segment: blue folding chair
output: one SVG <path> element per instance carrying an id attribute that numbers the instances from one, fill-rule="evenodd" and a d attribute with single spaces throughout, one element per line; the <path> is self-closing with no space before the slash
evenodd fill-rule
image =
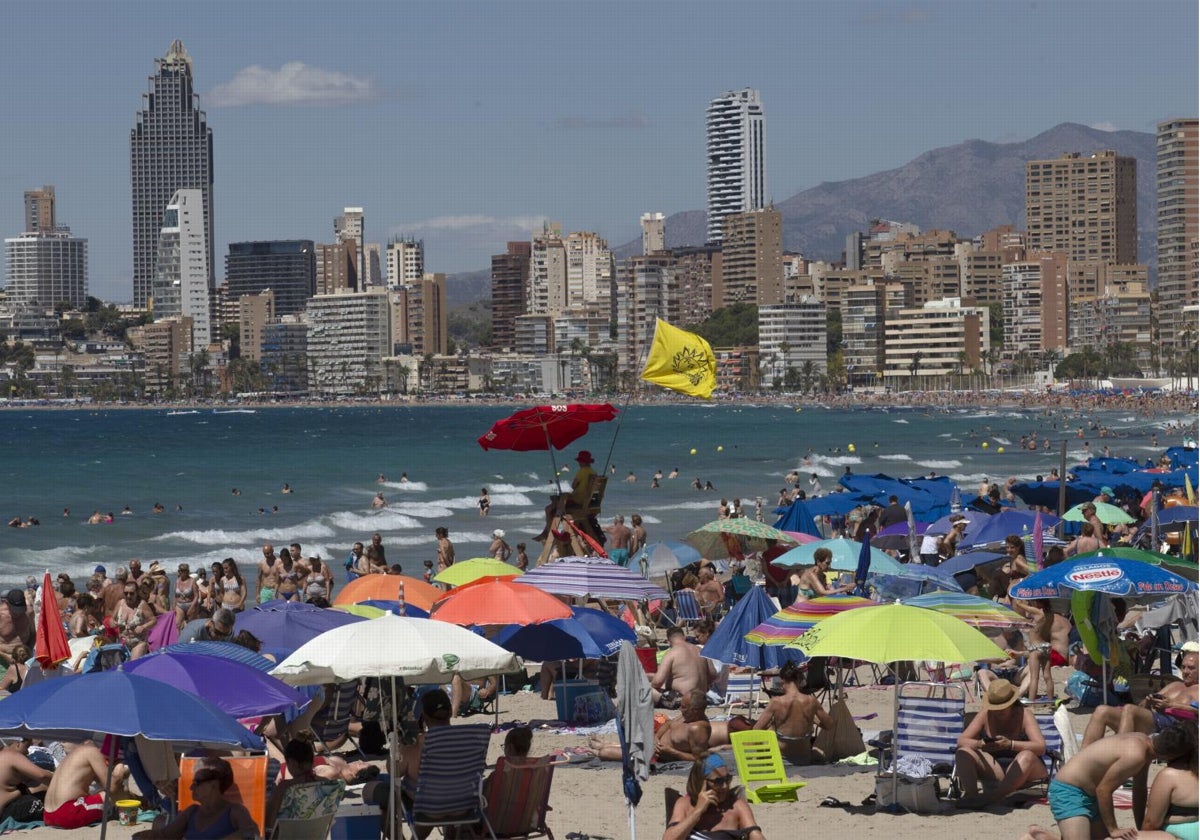
<path id="1" fill-rule="evenodd" d="M 487 818 L 482 795 L 482 780 L 492 727 L 486 725 L 437 726 L 427 730 L 422 750 L 416 789 L 413 795 L 411 808 L 406 807 L 404 815 L 414 836 L 419 828 L 445 828 L 449 826 L 473 826 L 481 824 L 494 840 L 495 835 Z"/>

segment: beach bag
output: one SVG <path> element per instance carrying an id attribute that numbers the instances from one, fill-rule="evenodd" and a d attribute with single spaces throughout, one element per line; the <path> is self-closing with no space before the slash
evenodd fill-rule
<path id="1" fill-rule="evenodd" d="M 890 808 L 894 805 L 909 813 L 922 814 L 935 814 L 948 810 L 953 807 L 952 803 L 942 800 L 937 778 L 933 776 L 917 778 L 900 773 L 895 779 L 895 795 L 893 799 L 893 774 L 889 773 L 876 776 L 876 804 L 878 809 Z"/>

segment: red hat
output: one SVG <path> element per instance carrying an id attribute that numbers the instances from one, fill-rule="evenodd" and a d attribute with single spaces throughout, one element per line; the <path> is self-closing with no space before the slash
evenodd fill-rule
<path id="1" fill-rule="evenodd" d="M 591 464 L 595 462 L 589 450 L 581 450 L 576 457 L 576 461 L 581 464 Z"/>

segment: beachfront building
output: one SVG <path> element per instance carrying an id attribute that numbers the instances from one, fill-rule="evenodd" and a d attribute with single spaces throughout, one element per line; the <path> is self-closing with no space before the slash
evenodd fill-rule
<path id="1" fill-rule="evenodd" d="M 84 307 L 88 293 L 87 239 L 72 236 L 68 227 L 26 231 L 19 236 L 5 239 L 6 271 L 6 304 L 8 308 L 52 308 L 60 302 L 69 303 L 71 308 L 80 309 Z"/>
<path id="2" fill-rule="evenodd" d="M 959 297 L 927 302 L 921 307 L 903 308 L 890 312 L 885 327 L 884 380 L 897 388 L 913 387 L 921 378 L 960 376 L 982 367 L 989 348 L 990 319 L 987 307 L 966 306 Z"/>
<path id="3" fill-rule="evenodd" d="M 1026 165 L 1026 197 L 1027 247 L 1032 252 L 1063 252 L 1070 261 L 1108 261 L 1120 264 L 1137 263 L 1137 158 L 1118 155 L 1115 151 L 1105 150 L 1085 157 L 1074 151 L 1053 160 L 1030 161 Z"/>
<path id="4" fill-rule="evenodd" d="M 1198 154 L 1198 122 L 1196 118 L 1166 120 L 1157 126 L 1157 261 L 1158 327 L 1164 360 L 1175 358 L 1177 352 L 1194 369 L 1196 360 L 1194 352 L 1188 353 L 1195 342 L 1197 323 L 1196 313 L 1200 283 L 1200 261 L 1197 257 L 1200 232 L 1200 158 Z"/>
<path id="5" fill-rule="evenodd" d="M 365 259 L 365 218 L 364 209 L 360 207 L 346 207 L 341 215 L 335 216 L 333 220 L 333 229 L 335 242 L 342 243 L 354 243 L 356 276 L 366 285 L 368 276 L 367 265 Z"/>
<path id="6" fill-rule="evenodd" d="M 760 209 L 765 206 L 764 165 L 765 124 L 762 105 L 758 90 L 748 88 L 725 93 L 709 102 L 706 117 L 707 185 L 707 242 L 720 242 L 724 234 L 723 222 L 727 215 Z"/>
<path id="7" fill-rule="evenodd" d="M 183 189 L 175 193 L 162 216 L 162 227 L 155 263 L 155 274 L 148 303 L 155 320 L 184 317 L 190 320 L 193 332 L 191 346 L 197 352 L 207 349 L 212 340 L 212 276 L 208 261 L 212 251 L 207 238 L 204 214 L 203 192 L 197 189 Z"/>
<path id="8" fill-rule="evenodd" d="M 1128 283 L 1120 286 L 1114 285 L 1108 287 L 1098 296 L 1072 299 L 1070 303 L 1071 349 L 1076 352 L 1089 348 L 1107 358 L 1113 365 L 1134 364 L 1141 371 L 1152 371 L 1152 354 L 1154 347 L 1152 339 L 1151 295 L 1144 283 Z"/>
<path id="9" fill-rule="evenodd" d="M 767 385 L 792 390 L 808 390 L 816 384 L 815 379 L 825 373 L 827 368 L 827 335 L 826 308 L 816 297 L 804 297 L 792 302 L 758 307 L 758 326 L 760 357 L 765 365 L 763 379 Z"/>
<path id="10" fill-rule="evenodd" d="M 419 282 L 425 275 L 424 245 L 423 240 L 412 237 L 396 237 L 388 241 L 386 256 L 387 285 L 392 288 Z"/>
<path id="11" fill-rule="evenodd" d="M 316 259 L 314 242 L 310 240 L 276 240 L 230 243 L 225 262 L 227 297 L 235 302 L 245 295 L 255 295 L 269 288 L 274 293 L 274 310 L 277 315 L 294 315 L 303 312 L 307 302 L 316 292 Z"/>
<path id="12" fill-rule="evenodd" d="M 215 247 L 212 206 L 213 164 L 212 134 L 193 88 L 192 61 L 180 40 L 174 40 L 165 56 L 155 61 L 155 73 L 149 79 L 149 91 L 142 95 L 142 106 L 130 135 L 130 167 L 132 200 L 133 302 L 136 307 L 147 307 L 156 275 L 155 263 L 165 208 L 180 189 L 199 190 L 206 248 L 205 263 L 209 271 L 207 287 L 214 287 Z"/>
<path id="13" fill-rule="evenodd" d="M 1004 333 L 1003 356 L 1011 360 L 1020 354 L 1041 354 L 1047 351 L 1064 352 L 1068 343 L 1067 268 L 1068 264 L 1064 253 L 1052 254 L 1032 254 L 1028 260 L 1003 265 L 1003 301 Z"/>
<path id="14" fill-rule="evenodd" d="M 357 245 L 353 240 L 349 241 L 315 245 L 315 295 L 341 294 L 363 290 L 359 282 Z"/>
<path id="15" fill-rule="evenodd" d="M 782 214 L 773 207 L 738 213 L 726 214 L 723 223 L 721 289 L 721 306 L 748 303 L 761 306 L 781 303 L 783 299 L 782 230 Z"/>
<path id="16" fill-rule="evenodd" d="M 355 294 L 317 295 L 309 301 L 307 312 L 308 327 L 307 352 L 309 359 L 308 388 L 311 393 L 324 396 L 343 397 L 378 393 L 382 386 L 381 358 L 392 355 L 392 334 L 391 309 L 387 289 L 379 288 Z"/>
<path id="17" fill-rule="evenodd" d="M 525 292 L 526 309 L 524 314 L 555 316 L 567 306 L 567 254 L 561 231 L 561 224 L 554 222 L 545 222 L 541 232 L 534 234 L 531 241 L 530 263 Z"/>
<path id="18" fill-rule="evenodd" d="M 515 342 L 515 320 L 526 312 L 526 283 L 530 272 L 531 242 L 509 241 L 505 253 L 491 256 L 491 292 L 492 346 L 501 349 L 511 349 Z"/>

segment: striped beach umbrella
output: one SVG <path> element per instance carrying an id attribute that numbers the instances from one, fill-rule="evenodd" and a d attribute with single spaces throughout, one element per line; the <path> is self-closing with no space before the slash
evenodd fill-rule
<path id="1" fill-rule="evenodd" d="M 1005 628 L 1026 623 L 1026 619 L 1014 611 L 994 601 L 959 592 L 938 591 L 903 599 L 901 603 L 931 610 L 956 617 L 974 627 L 984 627 Z"/>
<path id="2" fill-rule="evenodd" d="M 568 557 L 538 567 L 513 580 L 517 583 L 533 586 L 551 594 L 604 599 L 643 601 L 665 599 L 669 596 L 662 588 L 650 582 L 635 572 L 614 563 L 609 559 L 594 557 Z"/>
<path id="3" fill-rule="evenodd" d="M 806 601 L 799 601 L 775 613 L 745 635 L 745 639 L 753 644 L 780 645 L 789 643 L 824 619 L 848 610 L 879 606 L 878 602 L 863 597 L 848 595 L 820 596 Z"/>

